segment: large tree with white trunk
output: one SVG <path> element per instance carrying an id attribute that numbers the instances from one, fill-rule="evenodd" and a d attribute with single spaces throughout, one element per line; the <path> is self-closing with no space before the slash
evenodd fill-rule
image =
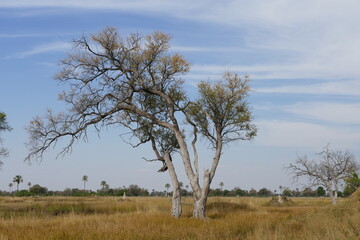
<path id="1" fill-rule="evenodd" d="M 122 38 L 114 28 L 107 28 L 98 34 L 75 40 L 73 51 L 61 63 L 63 68 L 56 76 L 57 80 L 69 84 L 71 90 L 60 94 L 59 98 L 71 107 L 65 112 L 54 114 L 50 109 L 45 117 L 35 117 L 27 128 L 30 138 L 28 144 L 30 153 L 26 159 L 41 158 L 46 150 L 63 138 L 69 139 L 60 153 L 68 153 L 75 142 L 87 137 L 89 126 L 99 131 L 106 126 L 117 124 L 127 127 L 143 143 L 150 142 L 157 158 L 155 159 L 163 162 L 164 170 L 169 169 L 174 187 L 178 181 L 172 165 L 172 154 L 180 153 L 185 172 L 193 189 L 194 209 L 193 217 L 204 218 L 206 213 L 206 203 L 211 183 L 214 177 L 225 144 L 235 141 L 252 139 L 256 134 L 256 128 L 252 121 L 252 116 L 246 99 L 250 91 L 248 76 L 241 78 L 235 73 L 225 73 L 222 79 L 216 83 L 202 82 L 198 85 L 199 93 L 198 97 L 191 98 L 184 90 L 182 77 L 190 70 L 190 64 L 178 53 L 169 53 L 170 37 L 164 33 L 156 32 L 145 37 L 135 34 Z M 200 180 L 199 163 L 200 158 L 196 147 L 199 135 L 208 141 L 214 153 L 211 166 L 203 174 L 202 181 Z"/>
<path id="2" fill-rule="evenodd" d="M 313 159 L 309 159 L 306 155 L 298 158 L 294 163 L 290 163 L 287 168 L 292 176 L 294 181 L 298 181 L 299 177 L 306 177 L 313 186 L 321 186 L 325 187 L 329 194 L 332 200 L 332 204 L 336 204 L 338 193 L 340 183 L 344 181 L 348 177 L 360 168 L 356 161 L 355 156 L 347 151 L 346 152 L 330 150 L 329 146 L 323 147 L 323 151 L 317 154 L 318 158 Z"/>

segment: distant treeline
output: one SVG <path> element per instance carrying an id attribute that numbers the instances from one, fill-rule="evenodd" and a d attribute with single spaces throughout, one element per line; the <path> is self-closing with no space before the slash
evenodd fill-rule
<path id="1" fill-rule="evenodd" d="M 124 196 L 124 192 L 126 196 L 171 196 L 172 192 L 162 191 L 157 191 L 153 188 L 150 192 L 148 189 L 142 188 L 135 184 L 132 184 L 127 187 L 119 188 L 114 188 L 104 187 L 96 191 L 79 189 L 80 188 L 67 188 L 62 191 L 53 191 L 49 190 L 45 187 L 35 184 L 27 190 L 22 190 L 10 192 L 8 191 L 0 191 L 0 196 L 15 196 L 19 197 L 26 196 Z M 253 189 L 247 190 L 240 189 L 238 186 L 231 190 L 217 188 L 210 190 L 209 196 L 214 196 L 235 197 L 239 196 L 260 197 L 266 197 L 280 194 L 289 197 L 318 197 L 327 196 L 328 194 L 322 186 L 315 189 L 308 187 L 302 190 L 297 189 L 293 190 L 286 188 L 280 192 L 276 190 L 272 191 L 266 188 L 262 188 L 258 190 Z M 192 192 L 185 189 L 181 189 L 181 196 L 191 196 Z M 338 192 L 339 196 L 346 197 L 349 195 L 345 190 L 344 192 Z"/>

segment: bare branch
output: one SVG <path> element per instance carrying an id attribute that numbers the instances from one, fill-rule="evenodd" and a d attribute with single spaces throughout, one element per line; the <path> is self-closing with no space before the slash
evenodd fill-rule
<path id="1" fill-rule="evenodd" d="M 339 183 L 345 179 L 351 174 L 360 168 L 356 161 L 354 156 L 348 152 L 334 151 L 330 150 L 329 145 L 324 148 L 322 152 L 317 154 L 318 158 L 313 160 L 308 160 L 307 156 L 298 157 L 295 163 L 290 163 L 287 169 L 292 176 L 293 181 L 297 182 L 300 177 L 307 177 L 308 181 L 313 185 L 322 185 L 329 191 L 330 195 L 336 198 L 337 193 L 333 194 L 334 191 L 338 192 L 337 191 Z M 333 199 L 333 203 L 335 203 L 337 199 Z"/>

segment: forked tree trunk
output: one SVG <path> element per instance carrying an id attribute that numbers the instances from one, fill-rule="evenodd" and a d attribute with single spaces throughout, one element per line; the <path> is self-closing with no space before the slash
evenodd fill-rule
<path id="1" fill-rule="evenodd" d="M 186 174 L 190 182 L 193 191 L 194 205 L 193 217 L 195 218 L 204 219 L 206 216 L 206 204 L 208 196 L 210 190 L 210 186 L 220 159 L 222 149 L 221 132 L 218 128 L 216 131 L 217 137 L 216 147 L 216 151 L 212 163 L 210 170 L 205 170 L 203 181 L 203 187 L 200 187 L 199 180 L 199 174 L 198 169 L 197 156 L 193 157 L 196 163 L 194 163 L 195 171 L 193 170 L 188 149 L 182 133 L 179 129 L 172 129 L 175 134 L 177 140 L 181 150 L 181 154 Z"/>
<path id="2" fill-rule="evenodd" d="M 166 164 L 168 168 L 168 170 L 171 180 L 173 188 L 172 203 L 172 216 L 176 218 L 178 218 L 181 216 L 182 212 L 181 199 L 180 186 L 174 167 L 172 162 L 170 159 L 170 155 L 167 153 L 164 154 L 164 159 Z"/>
<path id="3" fill-rule="evenodd" d="M 206 207 L 207 197 L 204 197 L 194 202 L 194 206 L 193 215 L 194 218 L 205 219 L 206 215 Z"/>
<path id="4" fill-rule="evenodd" d="M 193 216 L 194 218 L 205 219 L 206 217 L 206 204 L 208 197 L 208 196 L 210 189 L 211 180 L 210 174 L 208 170 L 206 170 L 204 174 L 204 178 L 203 185 L 202 189 L 194 193 L 194 205 Z"/>

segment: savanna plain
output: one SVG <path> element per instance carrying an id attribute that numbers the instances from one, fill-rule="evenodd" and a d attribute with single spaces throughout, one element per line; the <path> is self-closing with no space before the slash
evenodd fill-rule
<path id="1" fill-rule="evenodd" d="M 207 220 L 200 220 L 192 218 L 192 207 L 191 198 L 183 198 L 183 214 L 181 218 L 177 219 L 172 218 L 170 212 L 171 205 L 170 198 L 162 197 L 130 197 L 126 200 L 116 197 L 25 197 L 18 198 L 6 197 L 0 197 L 0 240 L 21 239 L 102 239 L 228 239 L 287 239 L 360 239 L 360 191 L 358 190 L 349 198 L 339 200 L 337 205 L 333 206 L 329 198 L 291 198 L 293 204 L 286 206 L 278 206 L 268 205 L 272 198 L 230 197 L 213 197 L 209 199 L 207 206 Z"/>

